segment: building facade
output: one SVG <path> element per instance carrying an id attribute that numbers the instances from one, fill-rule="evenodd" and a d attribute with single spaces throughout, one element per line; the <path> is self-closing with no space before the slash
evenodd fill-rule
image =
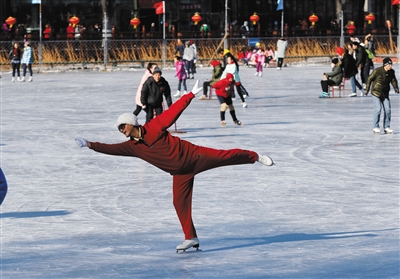
<path id="1" fill-rule="evenodd" d="M 387 25 L 387 19 L 391 21 L 393 28 L 392 32 L 397 35 L 398 23 L 398 6 L 391 6 L 391 0 L 283 0 L 283 19 L 289 35 L 301 35 L 305 27 L 310 28 L 309 16 L 313 14 L 318 15 L 318 21 L 315 26 L 316 34 L 324 35 L 339 31 L 341 10 L 343 13 L 343 22 L 346 26 L 351 20 L 360 32 L 370 29 L 380 33 L 388 32 Z M 79 16 L 81 25 L 89 29 L 96 23 L 102 26 L 103 18 L 103 12 L 100 0 L 41 0 L 41 4 L 32 4 L 32 0 L 1 0 L 0 5 L 0 17 L 3 22 L 10 16 L 17 18 L 17 25 L 23 23 L 28 28 L 28 32 L 38 30 L 40 14 L 42 18 L 42 30 L 47 23 L 51 25 L 55 33 L 65 33 L 68 25 L 68 19 L 74 15 Z M 165 10 L 166 24 L 171 32 L 172 25 L 175 32 L 196 31 L 202 24 L 206 23 L 214 36 L 219 36 L 224 33 L 225 23 L 225 6 L 226 0 L 165 0 L 166 12 Z M 259 30 L 261 36 L 268 36 L 281 27 L 282 11 L 277 11 L 277 0 L 228 0 L 228 15 L 227 22 L 234 28 L 239 28 L 246 20 L 251 28 Z M 156 15 L 153 6 L 159 0 L 107 0 L 107 13 L 109 20 L 109 28 L 113 27 L 116 32 L 132 32 L 133 28 L 129 23 L 131 18 L 136 17 L 140 19 L 141 23 L 138 30 L 160 32 L 163 23 L 161 15 Z M 191 19 L 195 12 L 200 13 L 202 19 L 196 26 Z M 364 16 L 372 12 L 376 16 L 372 24 L 368 24 Z M 259 16 L 259 20 L 255 26 L 248 18 L 255 13 Z"/>

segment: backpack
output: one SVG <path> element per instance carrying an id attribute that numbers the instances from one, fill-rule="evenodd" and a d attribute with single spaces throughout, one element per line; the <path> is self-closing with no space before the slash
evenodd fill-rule
<path id="1" fill-rule="evenodd" d="M 365 49 L 365 50 L 367 54 L 368 58 L 372 60 L 375 56 L 374 56 L 373 52 L 367 49 Z"/>

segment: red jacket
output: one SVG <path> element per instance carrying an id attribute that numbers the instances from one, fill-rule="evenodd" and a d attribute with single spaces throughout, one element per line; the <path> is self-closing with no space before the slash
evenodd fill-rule
<path id="1" fill-rule="evenodd" d="M 226 98 L 231 95 L 233 90 L 234 90 L 235 81 L 233 79 L 233 75 L 229 73 L 228 73 L 226 77 L 227 78 L 222 79 L 219 81 L 215 83 L 214 83 L 212 87 L 216 90 L 216 94 L 219 96 Z M 232 81 L 228 80 L 232 78 Z"/>
<path id="2" fill-rule="evenodd" d="M 175 122 L 190 103 L 195 96 L 191 93 L 182 96 L 178 101 L 174 103 L 164 112 L 144 125 L 140 127 L 142 134 L 142 140 L 137 141 L 133 139 L 117 144 L 106 144 L 95 142 L 90 143 L 92 149 L 99 152 L 111 155 L 138 157 L 151 164 L 173 175 L 189 173 L 193 171 L 196 163 L 199 159 L 197 155 L 202 147 L 198 146 L 174 136 L 170 134 L 167 130 Z"/>

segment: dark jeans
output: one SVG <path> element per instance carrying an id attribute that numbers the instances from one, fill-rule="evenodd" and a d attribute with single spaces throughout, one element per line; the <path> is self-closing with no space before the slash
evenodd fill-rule
<path id="1" fill-rule="evenodd" d="M 324 92 L 328 92 L 328 86 L 333 86 L 338 85 L 332 80 L 321 80 L 321 85 L 323 93 Z"/>
<path id="2" fill-rule="evenodd" d="M 207 96 L 208 87 L 210 86 L 211 81 L 206 81 L 204 82 L 203 83 L 203 95 Z"/>
<path id="3" fill-rule="evenodd" d="M 148 105 L 145 109 L 146 113 L 146 123 L 147 123 L 154 118 L 154 113 L 155 111 L 156 116 L 160 115 L 163 111 L 163 110 L 162 106 L 158 107 L 153 107 Z M 153 111 L 154 109 L 154 112 Z"/>
<path id="4" fill-rule="evenodd" d="M 278 60 L 277 67 L 280 68 L 281 68 L 283 64 L 284 58 L 278 58 Z"/>
<path id="5" fill-rule="evenodd" d="M 15 72 L 17 72 L 17 76 L 20 77 L 20 63 L 12 63 L 12 76 L 15 77 Z"/>
<path id="6" fill-rule="evenodd" d="M 28 68 L 30 75 L 31 76 L 33 75 L 32 68 L 32 64 L 22 64 L 23 70 L 23 75 L 25 78 L 26 72 L 26 68 Z"/>

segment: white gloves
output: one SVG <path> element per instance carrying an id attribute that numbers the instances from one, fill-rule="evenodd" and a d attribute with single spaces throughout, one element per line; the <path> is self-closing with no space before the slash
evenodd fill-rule
<path id="1" fill-rule="evenodd" d="M 198 87 L 199 80 L 197 80 L 191 92 L 195 95 L 199 93 L 203 88 L 203 87 L 198 88 L 200 87 Z"/>
<path id="2" fill-rule="evenodd" d="M 82 148 L 83 147 L 87 147 L 87 141 L 83 138 L 75 138 L 75 141 L 78 146 Z"/>

